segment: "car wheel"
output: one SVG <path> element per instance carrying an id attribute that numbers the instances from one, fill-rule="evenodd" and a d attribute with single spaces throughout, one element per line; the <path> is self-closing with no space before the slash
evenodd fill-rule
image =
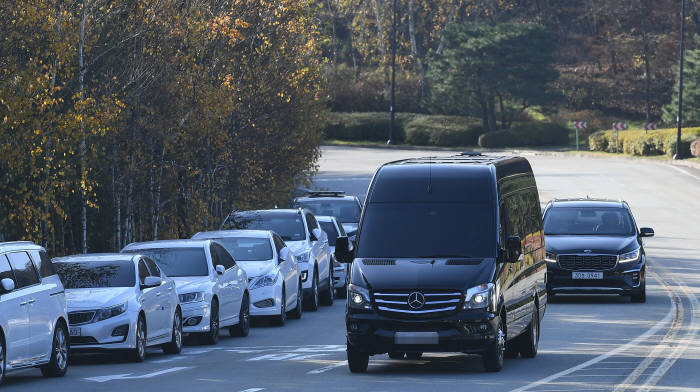
<path id="1" fill-rule="evenodd" d="M 369 354 L 355 348 L 348 343 L 346 353 L 347 351 L 347 356 L 348 364 L 349 368 L 352 373 L 365 373 L 368 368 L 369 358 Z"/>
<path id="2" fill-rule="evenodd" d="M 291 312 L 290 317 L 294 319 L 299 319 L 302 317 L 303 311 L 303 290 L 301 281 L 299 281 L 298 286 L 296 305 L 293 311 Z"/>
<path id="3" fill-rule="evenodd" d="M 147 333 L 147 326 L 144 317 L 140 315 L 137 322 L 136 330 L 135 335 L 136 342 L 136 347 L 132 350 L 131 357 L 132 362 L 142 362 L 145 360 L 146 352 L 146 347 L 147 343 L 146 339 Z"/>
<path id="4" fill-rule="evenodd" d="M 498 372 L 502 369 L 504 360 L 505 340 L 506 340 L 503 325 L 504 321 L 501 315 L 499 322 L 497 333 L 497 340 L 482 354 L 482 358 L 484 367 L 487 372 Z"/>
<path id="5" fill-rule="evenodd" d="M 524 334 L 519 337 L 519 349 L 520 353 L 523 358 L 533 358 L 537 355 L 540 330 L 539 312 L 536 302 L 530 325 L 527 328 Z"/>
<path id="6" fill-rule="evenodd" d="M 406 355 L 406 359 L 411 360 L 419 360 L 422 358 L 423 352 L 407 352 Z"/>
<path id="7" fill-rule="evenodd" d="M 389 352 L 388 355 L 390 359 L 399 360 L 403 359 L 406 353 L 404 352 L 396 351 L 392 351 L 394 352 Z"/>
<path id="8" fill-rule="evenodd" d="M 284 326 L 284 325 L 286 321 L 286 291 L 284 286 L 283 285 L 282 291 L 282 295 L 280 309 L 280 315 L 276 316 L 273 321 L 275 325 L 280 326 Z"/>
<path id="9" fill-rule="evenodd" d="M 183 328 L 181 311 L 178 309 L 175 313 L 173 322 L 172 337 L 171 342 L 167 343 L 162 346 L 164 352 L 168 354 L 178 354 L 181 352 L 183 344 L 183 336 L 182 328 Z"/>
<path id="10" fill-rule="evenodd" d="M 310 297 L 305 302 L 306 309 L 312 311 L 317 311 L 319 307 L 319 301 L 318 280 L 318 276 L 315 269 L 314 272 Z"/>
<path id="11" fill-rule="evenodd" d="M 239 312 L 239 323 L 229 328 L 229 332 L 231 336 L 245 337 L 248 336 L 250 329 L 250 303 L 248 294 L 246 293 L 243 298 L 240 311 Z"/>
<path id="12" fill-rule="evenodd" d="M 219 321 L 219 305 L 217 300 L 213 300 L 211 304 L 210 324 L 210 328 L 209 332 L 205 333 L 203 337 L 205 344 L 211 345 L 215 345 L 218 343 L 219 335 L 219 330 L 220 326 Z"/>
<path id="13" fill-rule="evenodd" d="M 646 296 L 645 281 L 642 281 L 638 290 L 635 294 L 632 294 L 630 298 L 632 302 L 639 303 L 645 303 L 646 301 Z"/>
<path id="14" fill-rule="evenodd" d="M 334 302 L 335 294 L 335 290 L 333 286 L 333 268 L 329 269 L 328 282 L 328 286 L 322 296 L 322 304 L 328 306 L 332 306 Z"/>
<path id="15" fill-rule="evenodd" d="M 46 377 L 62 377 L 66 374 L 68 367 L 68 352 L 69 348 L 68 337 L 68 332 L 66 327 L 62 323 L 58 323 L 55 329 L 54 334 L 50 362 L 40 368 L 42 375 Z"/>
<path id="16" fill-rule="evenodd" d="M 6 365 L 5 346 L 4 338 L 1 333 L 0 336 L 0 383 L 1 385 L 4 379 L 6 369 Z"/>

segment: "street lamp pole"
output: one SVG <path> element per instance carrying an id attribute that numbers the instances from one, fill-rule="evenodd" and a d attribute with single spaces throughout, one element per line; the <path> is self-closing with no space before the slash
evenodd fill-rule
<path id="1" fill-rule="evenodd" d="M 677 135 L 676 152 L 673 158 L 675 160 L 681 159 L 682 157 L 680 149 L 681 141 L 683 108 L 682 104 L 683 96 L 684 61 L 685 26 L 686 1 L 682 0 L 681 13 L 680 52 L 679 79 L 678 102 L 677 127 Z"/>
<path id="2" fill-rule="evenodd" d="M 397 0 L 393 0 L 392 19 L 392 54 L 391 77 L 391 93 L 390 116 L 389 138 L 386 144 L 393 144 L 393 140 L 395 124 L 395 79 L 396 57 L 396 40 L 397 26 L 396 22 L 397 16 Z"/>

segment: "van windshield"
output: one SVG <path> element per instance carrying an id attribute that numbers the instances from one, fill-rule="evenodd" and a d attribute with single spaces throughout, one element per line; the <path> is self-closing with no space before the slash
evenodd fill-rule
<path id="1" fill-rule="evenodd" d="M 428 258 L 451 257 L 496 257 L 496 246 L 495 217 L 490 203 L 374 203 L 366 206 L 358 246 L 357 258 Z"/>

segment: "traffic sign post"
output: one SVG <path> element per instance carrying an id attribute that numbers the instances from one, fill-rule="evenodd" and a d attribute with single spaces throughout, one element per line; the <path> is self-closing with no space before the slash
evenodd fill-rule
<path id="1" fill-rule="evenodd" d="M 628 129 L 628 124 L 625 122 L 613 122 L 612 124 L 612 128 L 615 132 L 614 138 L 615 144 L 615 152 L 618 153 L 619 151 L 618 145 L 620 144 L 618 143 L 619 137 L 619 131 Z"/>
<path id="2" fill-rule="evenodd" d="M 643 127 L 645 131 L 654 130 L 656 130 L 658 126 L 659 125 L 655 122 L 652 122 L 648 123 L 644 123 L 644 125 Z"/>
<path id="3" fill-rule="evenodd" d="M 583 129 L 587 128 L 587 123 L 585 122 L 578 121 L 574 121 L 573 124 L 575 130 L 576 148 L 577 152 L 579 149 L 579 129 Z"/>

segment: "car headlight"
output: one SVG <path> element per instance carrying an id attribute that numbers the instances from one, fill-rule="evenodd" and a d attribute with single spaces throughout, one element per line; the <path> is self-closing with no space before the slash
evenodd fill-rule
<path id="1" fill-rule="evenodd" d="M 348 285 L 348 305 L 353 308 L 363 309 L 368 310 L 372 310 L 369 292 L 366 288 L 353 284 Z"/>
<path id="2" fill-rule="evenodd" d="M 626 253 L 619 256 L 619 262 L 623 263 L 626 262 L 638 261 L 640 254 L 640 248 L 637 248 L 637 249 L 631 252 Z"/>
<path id="3" fill-rule="evenodd" d="M 465 297 L 465 301 L 463 305 L 463 310 L 476 309 L 482 309 L 486 308 L 491 311 L 495 311 L 495 307 L 497 303 L 498 291 L 496 286 L 492 283 L 488 283 L 473 287 L 467 290 Z"/>
<path id="4" fill-rule="evenodd" d="M 204 292 L 191 292 L 193 293 L 189 293 L 179 294 L 179 301 L 182 303 L 186 303 L 202 301 L 204 298 Z"/>
<path id="5" fill-rule="evenodd" d="M 545 257 L 545 261 L 548 263 L 552 263 L 556 264 L 557 262 L 557 254 L 549 252 L 546 252 Z"/>
<path id="6" fill-rule="evenodd" d="M 123 313 L 127 310 L 127 302 L 119 305 L 98 310 L 94 320 L 97 322 L 111 318 L 119 315 Z"/>
<path id="7" fill-rule="evenodd" d="M 301 271 L 301 278 L 302 282 L 306 282 L 308 278 L 308 270 L 303 270 L 305 271 Z"/>
<path id="8" fill-rule="evenodd" d="M 310 252 L 306 251 L 308 252 L 304 252 L 298 255 L 295 255 L 295 259 L 297 263 L 302 263 L 309 262 L 310 256 Z"/>
<path id="9" fill-rule="evenodd" d="M 253 283 L 250 287 L 251 290 L 264 287 L 271 286 L 275 284 L 278 278 L 278 274 L 275 272 L 276 273 L 272 273 L 256 278 Z"/>

